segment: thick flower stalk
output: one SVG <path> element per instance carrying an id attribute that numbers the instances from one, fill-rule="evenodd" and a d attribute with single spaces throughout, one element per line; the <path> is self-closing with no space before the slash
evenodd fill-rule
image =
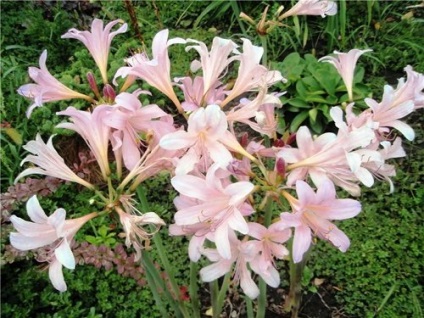
<path id="1" fill-rule="evenodd" d="M 48 247 L 48 252 L 42 260 L 49 262 L 49 276 L 53 286 L 61 292 L 66 291 L 67 287 L 63 276 L 62 265 L 69 269 L 74 269 L 76 264 L 75 259 L 70 247 L 73 238 L 79 229 L 89 220 L 97 216 L 97 212 L 94 212 L 79 218 L 65 221 L 66 213 L 64 209 L 57 209 L 52 215 L 47 216 L 38 201 L 36 196 L 32 196 L 27 203 L 27 212 L 32 222 L 29 222 L 13 215 L 10 219 L 17 232 L 10 233 L 10 241 L 13 247 L 20 250 L 25 251 L 42 247 Z"/>

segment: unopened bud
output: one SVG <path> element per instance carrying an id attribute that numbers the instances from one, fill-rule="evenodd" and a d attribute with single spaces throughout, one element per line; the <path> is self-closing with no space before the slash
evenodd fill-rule
<path id="1" fill-rule="evenodd" d="M 278 139 L 274 141 L 273 146 L 277 148 L 281 148 L 285 146 L 285 144 L 284 140 L 280 139 Z"/>
<path id="2" fill-rule="evenodd" d="M 106 84 L 103 89 L 103 94 L 105 99 L 112 102 L 115 100 L 116 95 L 115 91 L 111 85 L 110 84 Z"/>
<path id="3" fill-rule="evenodd" d="M 94 93 L 97 98 L 100 98 L 100 94 L 98 88 L 95 77 L 94 77 L 93 73 L 89 72 L 87 74 L 87 78 L 89 85 L 91 89 Z"/>
<path id="4" fill-rule="evenodd" d="M 246 148 L 248 144 L 248 133 L 244 133 L 241 137 L 240 142 L 241 146 L 244 148 Z"/>
<path id="5" fill-rule="evenodd" d="M 289 145 L 293 143 L 296 139 L 296 133 L 292 133 L 288 138 L 286 144 Z"/>
<path id="6" fill-rule="evenodd" d="M 285 177 L 286 167 L 284 166 L 286 166 L 285 162 L 283 158 L 278 158 L 276 161 L 275 165 L 275 169 L 279 176 L 281 176 L 283 178 Z"/>
<path id="7" fill-rule="evenodd" d="M 239 16 L 239 18 L 249 23 L 254 26 L 256 25 L 255 21 L 249 16 L 247 15 L 243 12 L 241 12 Z"/>

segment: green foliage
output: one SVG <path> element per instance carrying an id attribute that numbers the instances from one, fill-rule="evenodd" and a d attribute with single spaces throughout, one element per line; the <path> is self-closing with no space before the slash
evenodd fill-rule
<path id="1" fill-rule="evenodd" d="M 288 129 L 293 133 L 302 125 L 306 125 L 311 128 L 313 132 L 319 134 L 327 130 L 329 124 L 332 120 L 329 114 L 331 107 L 348 103 L 348 97 L 346 93 L 346 89 L 341 78 L 333 65 L 328 63 L 320 62 L 311 54 L 306 54 L 303 59 L 298 53 L 290 53 L 282 62 L 274 63 L 273 68 L 279 70 L 288 81 L 286 84 L 281 85 L 281 91 L 288 91 L 282 98 L 283 106 L 280 110 L 279 115 L 279 128 L 281 133 Z M 369 87 L 361 83 L 364 76 L 364 68 L 358 67 L 355 74 L 353 92 L 356 107 L 364 106 L 363 99 L 369 95 L 370 91 Z"/>
<path id="2" fill-rule="evenodd" d="M 86 241 L 97 246 L 104 245 L 108 247 L 114 247 L 118 241 L 115 239 L 116 233 L 112 232 L 110 232 L 110 228 L 105 225 L 101 225 L 99 229 L 96 231 L 96 235 L 95 236 L 91 235 L 86 235 L 85 238 Z"/>
<path id="3" fill-rule="evenodd" d="M 112 271 L 106 272 L 90 266 L 77 266 L 76 271 L 63 270 L 68 287 L 68 292 L 60 293 L 54 289 L 48 279 L 48 273 L 33 269 L 35 264 L 20 262 L 2 268 L 2 282 L 3 286 L 1 295 L 2 309 L 2 317 L 48 317 L 67 318 L 72 317 L 76 318 L 83 317 L 160 317 L 155 307 L 150 292 L 147 287 L 139 287 L 134 280 L 118 275 Z"/>
<path id="4" fill-rule="evenodd" d="M 337 288 L 337 299 L 346 313 L 358 317 L 421 317 L 424 300 L 424 292 L 422 284 L 424 268 L 424 253 L 422 247 L 424 243 L 423 233 L 424 229 L 422 204 L 424 200 L 424 190 L 421 185 L 424 175 L 424 167 L 422 159 L 424 155 L 421 132 L 414 143 L 419 146 L 409 146 L 408 152 L 412 155 L 397 169 L 399 173 L 395 181 L 395 191 L 392 195 L 388 194 L 388 185 L 381 184 L 363 192 L 361 199 L 363 210 L 358 216 L 353 219 L 341 222 L 339 226 L 351 238 L 351 245 L 347 253 L 340 253 L 336 248 L 321 242 L 314 249 L 309 263 L 317 277 L 327 277 L 332 285 Z M 420 132 L 418 123 L 416 132 Z"/>

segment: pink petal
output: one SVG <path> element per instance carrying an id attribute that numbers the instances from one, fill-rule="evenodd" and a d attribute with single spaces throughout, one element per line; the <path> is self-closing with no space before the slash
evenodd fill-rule
<path id="1" fill-rule="evenodd" d="M 65 282 L 62 270 L 62 265 L 59 261 L 55 260 L 49 265 L 49 276 L 50 280 L 55 288 L 60 291 L 63 292 L 67 290 L 67 286 Z"/>
<path id="2" fill-rule="evenodd" d="M 13 247 L 21 251 L 25 251 L 42 247 L 51 244 L 57 240 L 56 232 L 52 230 L 50 232 L 46 232 L 37 236 L 25 236 L 20 233 L 16 233 L 14 232 L 10 233 L 10 242 Z"/>
<path id="3" fill-rule="evenodd" d="M 228 260 L 231 259 L 232 254 L 231 253 L 231 247 L 229 239 L 229 235 L 228 228 L 226 224 L 223 225 L 218 227 L 214 233 L 215 243 L 217 249 L 219 253 L 223 258 Z"/>
<path id="4" fill-rule="evenodd" d="M 210 282 L 224 275 L 231 270 L 232 262 L 231 260 L 223 260 L 205 267 L 200 270 L 200 275 L 203 282 Z"/>
<path id="5" fill-rule="evenodd" d="M 43 224 L 47 223 L 48 218 L 44 211 L 40 205 L 36 195 L 34 195 L 28 200 L 26 205 L 27 213 L 31 220 L 36 223 Z"/>
<path id="6" fill-rule="evenodd" d="M 161 147 L 168 150 L 176 150 L 181 149 L 192 146 L 197 140 L 197 138 L 196 137 L 191 135 L 186 132 L 181 130 L 182 131 L 175 131 L 177 132 L 170 133 L 162 137 L 159 143 L 160 147 Z"/>
<path id="7" fill-rule="evenodd" d="M 256 284 L 251 277 L 250 271 L 248 270 L 246 266 L 244 266 L 241 270 L 240 281 L 240 285 L 243 291 L 250 299 L 254 299 L 257 298 L 260 292 L 259 289 Z"/>
<path id="8" fill-rule="evenodd" d="M 292 251 L 293 263 L 297 263 L 301 261 L 305 252 L 307 252 L 310 246 L 311 242 L 311 231 L 309 227 L 302 225 L 297 227 L 296 226 L 293 242 L 293 247 Z"/>
<path id="9" fill-rule="evenodd" d="M 64 266 L 69 269 L 75 269 L 75 258 L 67 241 L 66 237 L 61 244 L 55 249 L 55 255 L 57 260 Z"/>

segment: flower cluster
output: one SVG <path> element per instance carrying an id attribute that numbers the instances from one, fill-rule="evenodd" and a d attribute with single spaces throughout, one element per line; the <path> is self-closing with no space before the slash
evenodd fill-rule
<path id="1" fill-rule="evenodd" d="M 39 136 L 24 147 L 32 154 L 23 160 L 36 165 L 23 171 L 17 179 L 32 174 L 40 174 L 75 182 L 93 191 L 103 200 L 105 210 L 88 214 L 80 218 L 65 221 L 65 211 L 60 208 L 47 218 L 35 197 L 28 201 L 27 210 L 32 223 L 12 215 L 11 219 L 18 233 L 11 233 L 11 244 L 22 251 L 48 245 L 51 251 L 44 259 L 50 263 L 50 277 L 55 287 L 62 291 L 66 289 L 61 267 L 75 268 L 75 260 L 69 245 L 78 229 L 89 220 L 99 215 L 113 215 L 122 225 L 126 246 L 135 248 L 137 261 L 150 238 L 165 223 L 155 212 L 139 213 L 133 194 L 140 183 L 162 171 L 168 171 L 172 174 L 171 184 L 179 194 L 174 201 L 177 211 L 169 233 L 174 236 L 187 236 L 190 240 L 188 250 L 190 261 L 197 262 L 203 255 L 212 263 L 199 271 L 203 281 L 213 281 L 231 271 L 234 280 L 251 299 L 259 296 L 259 289 L 252 277 L 252 270 L 270 286 L 277 287 L 281 281 L 275 260 L 290 259 L 300 263 L 315 237 L 327 241 L 344 253 L 350 246 L 349 238 L 332 221 L 352 218 L 361 212 L 361 204 L 355 199 L 338 199 L 335 187 L 340 187 L 355 196 L 360 195 L 360 184 L 372 186 L 375 178 L 389 181 L 395 174 L 394 166 L 386 162 L 390 159 L 405 156 L 399 137 L 393 138 L 392 128 L 397 129 L 410 141 L 414 136 L 412 129 L 400 119 L 424 105 L 424 76 L 413 71 L 411 66 L 406 66 L 407 80 L 401 79 L 397 87 L 386 86 L 381 102 L 368 98 L 364 101 L 370 108 L 357 114 L 352 103 L 345 108 L 335 106 L 330 113 L 339 130 L 314 137 L 306 126 L 302 127 L 291 137 L 278 135 L 276 108 L 282 107 L 279 96 L 285 92 L 268 92 L 271 86 L 285 80 L 281 73 L 260 64 L 264 49 L 243 38 L 240 45 L 231 40 L 215 37 L 210 48 L 204 43 L 195 39 L 169 38 L 168 30 L 159 31 L 153 39 L 151 58 L 148 52 L 138 53 L 126 59 L 127 66 L 120 67 L 109 82 L 107 66 L 110 44 L 114 36 L 126 31 L 126 23 L 113 33 L 109 31 L 121 21 L 114 21 L 103 27 L 103 22 L 95 19 L 90 32 L 72 29 L 62 37 L 80 39 L 90 52 L 99 68 L 104 88 L 100 91 L 93 73 L 88 73 L 87 80 L 92 93 L 82 94 L 67 88 L 51 75 L 46 67 L 47 52 L 40 57 L 40 69 L 30 67 L 30 76 L 36 82 L 19 88 L 19 93 L 34 100 L 27 114 L 47 102 L 81 97 L 89 102 L 88 111 L 69 107 L 57 114 L 70 119 L 57 127 L 75 131 L 83 138 L 98 164 L 103 180 L 108 186 L 108 196 L 104 196 L 97 185 L 89 182 L 69 169 L 54 148 L 51 136 L 47 144 Z M 142 105 L 138 95 L 151 93 L 136 88 L 136 80 L 144 81 L 168 97 L 181 117 L 187 120 L 185 125 L 176 126 L 172 115 L 154 104 Z M 369 50 L 353 50 L 347 53 L 336 52 L 336 57 L 326 57 L 321 60 L 334 64 L 344 81 L 351 100 L 353 73 L 358 56 Z M 195 51 L 199 57 L 190 64 L 190 76 L 171 78 L 171 62 L 167 51 L 173 45 L 185 45 L 186 51 Z M 335 13 L 336 7 L 333 1 L 303 0 L 280 17 L 303 14 L 330 15 Z M 229 70 L 238 75 L 230 86 Z M 288 250 L 284 243 L 293 238 L 292 250 Z"/>

